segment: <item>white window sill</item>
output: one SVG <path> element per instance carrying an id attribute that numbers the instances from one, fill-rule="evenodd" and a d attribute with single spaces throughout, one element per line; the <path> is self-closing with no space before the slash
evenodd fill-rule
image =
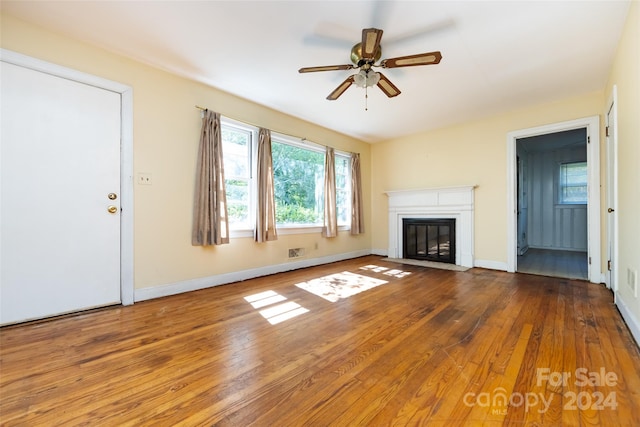
<path id="1" fill-rule="evenodd" d="M 322 226 L 316 225 L 279 225 L 277 228 L 278 235 L 310 234 L 320 234 L 322 231 Z M 254 238 L 254 230 L 250 229 L 230 230 L 230 238 Z M 350 231 L 350 226 L 346 225 L 338 225 L 338 231 Z"/>

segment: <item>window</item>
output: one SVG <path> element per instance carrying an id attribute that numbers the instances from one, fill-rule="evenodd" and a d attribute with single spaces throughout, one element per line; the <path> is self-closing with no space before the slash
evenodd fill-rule
<path id="1" fill-rule="evenodd" d="M 276 223 L 289 229 L 299 228 L 319 227 L 323 225 L 325 147 L 310 142 L 302 143 L 292 138 L 272 132 L 272 150 L 276 205 Z M 253 179 L 255 164 L 254 154 L 257 143 L 257 128 L 224 117 L 221 122 L 221 134 L 223 145 L 226 190 L 229 220 L 232 237 L 249 236 L 246 232 L 253 230 L 255 221 L 255 183 Z M 338 225 L 343 227 L 349 225 L 350 215 L 350 158 L 348 154 L 336 152 L 335 157 Z"/>
<path id="2" fill-rule="evenodd" d="M 572 162 L 570 163 L 561 163 L 560 167 L 558 193 L 559 193 L 559 204 L 586 204 L 588 199 L 587 186 L 587 162 Z"/>
<path id="3" fill-rule="evenodd" d="M 272 150 L 276 208 L 276 224 L 321 225 L 323 222 L 323 191 L 324 169 L 324 151 L 305 148 L 277 139 L 272 137 Z"/>
<path id="4" fill-rule="evenodd" d="M 223 147 L 226 192 L 230 229 L 253 229 L 253 215 L 250 206 L 252 206 L 251 199 L 253 194 L 251 182 L 252 173 L 251 157 L 254 132 L 248 128 L 231 124 L 223 121 L 221 128 L 221 135 Z"/>
<path id="5" fill-rule="evenodd" d="M 336 195 L 337 220 L 339 226 L 344 226 L 349 225 L 350 221 L 351 199 L 351 185 L 350 162 L 350 157 L 343 154 L 335 153 Z"/>

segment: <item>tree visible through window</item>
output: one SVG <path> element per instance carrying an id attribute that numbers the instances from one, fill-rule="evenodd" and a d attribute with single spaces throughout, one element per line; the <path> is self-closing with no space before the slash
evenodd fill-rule
<path id="1" fill-rule="evenodd" d="M 586 204 L 588 199 L 587 186 L 587 162 L 573 162 L 571 163 L 564 163 L 560 164 L 559 188 L 559 204 Z"/>
<path id="2" fill-rule="evenodd" d="M 322 224 L 323 204 L 324 152 L 303 148 L 273 140 L 272 145 L 272 150 L 276 208 L 276 223 L 281 224 Z"/>
<path id="3" fill-rule="evenodd" d="M 226 194 L 230 227 L 234 229 L 251 228 L 249 210 L 251 191 L 250 183 L 251 171 L 251 163 L 252 131 L 228 125 L 223 125 L 221 131 L 223 146 Z"/>
<path id="4" fill-rule="evenodd" d="M 336 204 L 338 225 L 347 225 L 350 221 L 351 197 L 351 185 L 350 162 L 350 158 L 344 155 L 336 154 L 335 159 L 336 192 Z"/>
<path id="5" fill-rule="evenodd" d="M 324 168 L 325 148 L 312 143 L 302 143 L 286 137 L 272 134 L 272 151 L 276 206 L 276 221 L 278 225 L 322 226 L 324 211 Z M 253 230 L 255 218 L 255 183 L 253 178 L 254 164 L 254 153 L 257 142 L 257 128 L 228 119 L 222 119 L 222 135 L 225 175 L 225 181 L 230 229 L 238 231 Z M 350 216 L 350 159 L 348 154 L 335 152 L 336 194 L 338 225 L 344 226 L 349 224 Z"/>

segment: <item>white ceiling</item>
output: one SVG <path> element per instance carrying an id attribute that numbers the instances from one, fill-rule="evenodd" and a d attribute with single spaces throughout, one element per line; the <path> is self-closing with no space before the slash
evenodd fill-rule
<path id="1" fill-rule="evenodd" d="M 629 6 L 629 1 L 296 1 L 3 1 L 3 12 L 204 83 L 277 110 L 371 143 L 471 120 L 505 111 L 603 89 L 606 81 Z M 444 57 L 439 65 L 382 70 L 384 74 L 403 92 L 390 100 L 376 87 L 368 89 L 368 111 L 365 111 L 365 89 L 353 86 L 336 101 L 326 101 L 326 96 L 354 70 L 301 74 L 296 71 L 303 66 L 348 64 L 351 46 L 360 41 L 362 28 L 383 28 L 382 59 L 439 50 Z M 225 106 L 207 105 L 223 112 Z"/>

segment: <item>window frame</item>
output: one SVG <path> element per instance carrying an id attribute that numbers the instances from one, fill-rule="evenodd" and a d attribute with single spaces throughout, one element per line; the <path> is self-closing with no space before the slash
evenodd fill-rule
<path id="1" fill-rule="evenodd" d="M 247 227 L 233 226 L 233 222 L 229 221 L 230 231 L 230 238 L 246 238 L 254 236 L 257 197 L 256 196 L 256 180 L 258 132 L 258 127 L 234 120 L 221 115 L 221 128 L 234 128 L 251 134 L 251 139 L 248 156 L 250 164 L 248 168 L 249 174 L 248 184 L 249 188 L 248 207 L 248 222 Z M 272 131 L 271 133 L 272 141 L 326 154 L 326 147 L 305 139 L 301 140 L 288 135 Z M 276 225 L 278 233 L 282 235 L 297 234 L 305 234 L 322 233 L 323 223 L 305 224 L 284 224 L 280 223 Z M 346 217 L 342 223 L 339 217 L 338 231 L 350 230 L 350 192 L 351 175 L 350 164 L 350 153 L 334 149 L 336 159 L 343 158 L 347 160 L 346 179 L 349 195 L 346 199 Z M 230 178 L 225 173 L 225 181 Z"/>
<path id="2" fill-rule="evenodd" d="M 276 132 L 272 132 L 272 142 L 276 142 L 291 145 L 300 148 L 318 152 L 326 155 L 326 147 L 306 139 L 300 140 L 291 136 Z M 276 226 L 279 234 L 285 235 L 290 234 L 322 233 L 323 223 L 311 224 L 287 224 L 277 223 Z M 350 153 L 335 149 L 334 150 L 335 157 L 345 157 L 350 163 Z M 350 230 L 350 223 L 348 215 L 345 223 L 338 224 L 338 231 Z M 347 176 L 349 184 L 351 180 L 350 172 L 350 167 L 347 168 Z M 350 211 L 350 197 L 348 200 L 347 211 Z"/>
<path id="3" fill-rule="evenodd" d="M 345 187 L 346 196 L 345 201 L 346 201 L 344 222 L 340 222 L 342 218 L 338 217 L 338 230 L 350 230 L 351 222 L 351 195 L 352 191 L 351 184 L 352 181 L 351 176 L 351 154 L 346 152 L 334 150 L 336 161 L 340 158 L 346 162 Z M 338 172 L 336 169 L 336 204 L 338 204 L 338 195 L 341 191 L 338 187 Z M 335 210 L 339 211 L 339 207 L 337 205 Z"/>
<path id="4" fill-rule="evenodd" d="M 255 218 L 256 214 L 255 210 L 256 202 L 256 184 L 255 180 L 256 172 L 256 156 L 258 132 L 257 128 L 232 119 L 221 116 L 221 128 L 228 127 L 236 129 L 245 132 L 250 133 L 251 138 L 248 148 L 248 154 L 249 164 L 247 169 L 249 173 L 248 184 L 248 217 L 246 227 L 234 226 L 233 222 L 229 221 L 229 238 L 249 237 L 253 237 L 255 225 Z M 225 182 L 228 178 L 226 171 L 226 164 L 225 167 Z M 223 163 L 225 153 L 223 148 Z"/>

